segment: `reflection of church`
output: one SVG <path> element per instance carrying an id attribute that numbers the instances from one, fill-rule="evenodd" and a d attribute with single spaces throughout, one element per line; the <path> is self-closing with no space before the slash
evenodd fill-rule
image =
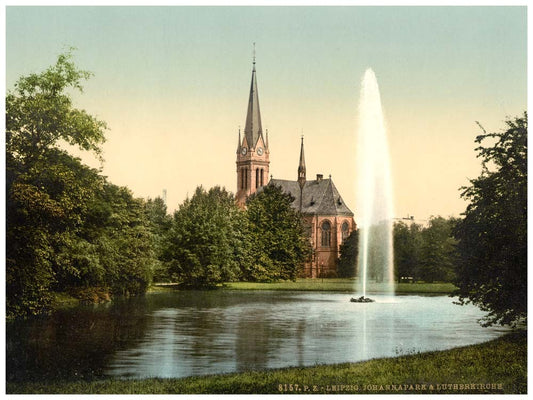
<path id="1" fill-rule="evenodd" d="M 356 227 L 352 213 L 342 199 L 331 178 L 325 180 L 322 175 L 317 175 L 315 180 L 307 180 L 303 139 L 301 145 L 297 180 L 268 179 L 269 171 L 269 156 L 268 131 L 263 135 L 259 105 L 255 65 L 254 61 L 244 136 L 241 138 L 240 130 L 237 152 L 237 187 L 236 198 L 238 203 L 243 205 L 247 197 L 266 184 L 273 184 L 279 186 L 287 193 L 291 194 L 295 199 L 292 206 L 301 212 L 310 229 L 313 252 L 312 260 L 305 265 L 304 277 L 334 276 L 340 247 L 343 241 Z"/>

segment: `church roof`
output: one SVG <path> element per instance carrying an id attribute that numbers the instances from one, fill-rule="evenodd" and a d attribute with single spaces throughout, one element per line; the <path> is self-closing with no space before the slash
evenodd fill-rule
<path id="1" fill-rule="evenodd" d="M 302 214 L 311 215 L 340 215 L 353 216 L 352 212 L 345 204 L 333 182 L 332 179 L 323 179 L 319 179 L 305 182 L 302 192 Z M 271 179 L 269 184 L 272 185 L 280 186 L 284 192 L 292 195 L 295 199 L 292 204 L 293 208 L 299 209 L 300 203 L 300 187 L 298 181 L 293 181 L 277 179 Z"/>
<path id="2" fill-rule="evenodd" d="M 258 95 L 256 74 L 255 65 L 255 61 L 254 61 L 250 91 L 247 114 L 244 135 L 247 140 L 248 146 L 255 148 L 258 140 L 262 135 L 262 127 Z"/>

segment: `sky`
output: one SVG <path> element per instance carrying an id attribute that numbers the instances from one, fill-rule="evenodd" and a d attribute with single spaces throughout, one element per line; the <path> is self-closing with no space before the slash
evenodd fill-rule
<path id="1" fill-rule="evenodd" d="M 425 220 L 432 216 L 459 216 L 468 204 L 460 198 L 460 188 L 481 173 L 480 160 L 476 158 L 474 138 L 482 132 L 476 120 L 489 132 L 503 130 L 505 118 L 521 115 L 527 108 L 527 8 L 523 6 L 429 6 L 425 7 L 389 6 L 209 7 L 177 6 L 155 7 L 62 7 L 8 6 L 6 10 L 6 89 L 10 90 L 19 77 L 47 69 L 68 47 L 75 47 L 74 60 L 77 66 L 94 74 L 84 85 L 84 94 L 74 94 L 75 105 L 109 124 L 104 151 L 103 173 L 113 184 L 128 186 L 137 197 L 153 198 L 167 191 L 168 210 L 173 212 L 200 184 L 206 188 L 219 185 L 236 192 L 236 153 L 239 127 L 244 128 L 255 44 L 257 79 L 263 130 L 269 129 L 270 173 L 277 179 L 297 179 L 300 138 L 303 133 L 308 180 L 320 173 L 331 177 L 357 221 L 359 217 L 355 204 L 358 173 L 355 160 L 359 94 L 363 73 L 371 67 L 377 77 L 386 121 L 393 180 L 395 216 Z M 81 158 L 91 166 L 99 166 L 98 160 L 86 155 Z"/>

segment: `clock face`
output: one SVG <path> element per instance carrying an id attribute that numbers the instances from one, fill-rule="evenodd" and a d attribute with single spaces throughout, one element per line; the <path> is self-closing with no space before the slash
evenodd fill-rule
<path id="1" fill-rule="evenodd" d="M 248 148 L 244 147 L 241 149 L 241 153 L 242 155 L 246 155 L 247 151 L 247 149 Z"/>
<path id="2" fill-rule="evenodd" d="M 260 146 L 257 150 L 257 154 L 261 156 L 263 154 L 263 150 Z"/>

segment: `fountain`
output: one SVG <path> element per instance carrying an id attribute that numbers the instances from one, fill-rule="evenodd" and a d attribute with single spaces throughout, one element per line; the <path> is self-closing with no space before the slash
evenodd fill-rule
<path id="1" fill-rule="evenodd" d="M 369 298 L 362 295 L 364 296 L 362 296 L 358 298 L 351 298 L 350 300 L 351 302 L 362 303 L 366 303 L 375 302 L 375 300 Z"/>
<path id="2" fill-rule="evenodd" d="M 383 283 L 383 292 L 391 297 L 394 293 L 393 250 L 392 235 L 393 208 L 392 195 L 392 185 L 386 129 L 381 102 L 379 89 L 374 72 L 369 67 L 363 76 L 359 108 L 359 121 L 357 147 L 357 170 L 358 175 L 357 206 L 356 210 L 361 217 L 359 224 L 360 229 L 358 267 L 359 286 L 358 291 L 363 295 L 358 298 L 352 298 L 351 302 L 364 303 L 373 301 L 366 297 L 368 280 L 373 280 Z"/>

